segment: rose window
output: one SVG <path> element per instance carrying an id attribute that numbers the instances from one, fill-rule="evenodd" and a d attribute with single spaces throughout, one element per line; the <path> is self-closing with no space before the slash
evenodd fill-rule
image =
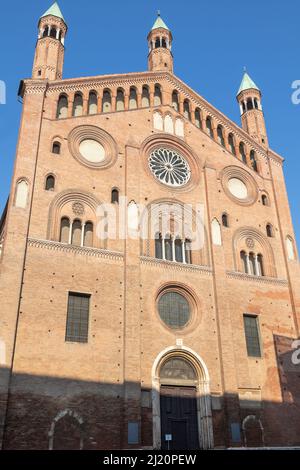
<path id="1" fill-rule="evenodd" d="M 174 150 L 163 148 L 159 148 L 154 150 L 151 154 L 149 158 L 149 166 L 151 171 L 157 180 L 169 186 L 175 187 L 179 187 L 184 185 L 188 183 L 190 179 L 191 175 L 190 167 L 187 161 L 178 153 Z"/>

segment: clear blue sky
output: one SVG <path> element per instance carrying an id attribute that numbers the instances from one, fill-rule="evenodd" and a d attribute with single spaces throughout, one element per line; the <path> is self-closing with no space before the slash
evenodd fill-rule
<path id="1" fill-rule="evenodd" d="M 300 0 L 252 0 L 251 4 L 237 0 L 216 0 L 212 1 L 192 0 L 116 0 L 112 1 L 86 0 L 59 0 L 59 4 L 69 26 L 66 49 L 64 77 L 76 77 L 147 70 L 147 46 L 146 37 L 155 19 L 157 9 L 161 10 L 162 17 L 173 32 L 174 42 L 175 73 L 190 86 L 237 123 L 241 123 L 235 96 L 242 77 L 243 65 L 247 66 L 248 72 L 263 92 L 263 102 L 270 144 L 273 149 L 285 157 L 285 175 L 295 229 L 300 241 L 300 221 L 299 217 L 300 201 L 299 179 L 300 169 L 300 106 L 293 105 L 291 99 L 293 80 L 300 80 L 300 34 L 299 30 Z M 7 104 L 0 107 L 0 212 L 4 205 L 9 191 L 16 146 L 21 106 L 16 96 L 20 79 L 30 77 L 36 39 L 38 18 L 51 4 L 51 0 L 11 0 L 2 4 L 0 36 L 1 44 L 1 58 L 0 79 L 7 83 Z"/>

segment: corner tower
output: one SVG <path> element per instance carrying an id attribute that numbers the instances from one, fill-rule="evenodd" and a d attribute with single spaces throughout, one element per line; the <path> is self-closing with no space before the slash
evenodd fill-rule
<path id="1" fill-rule="evenodd" d="M 172 42 L 173 38 L 171 32 L 165 23 L 162 19 L 159 12 L 158 16 L 148 36 L 149 51 L 148 62 L 148 69 L 151 71 L 169 71 L 173 74 L 173 56 L 171 51 L 172 47 Z"/>
<path id="2" fill-rule="evenodd" d="M 64 56 L 65 49 L 64 44 L 65 38 L 67 31 L 67 26 L 61 11 L 56 1 L 44 14 L 40 19 L 38 24 L 39 32 L 36 48 L 32 76 L 33 79 L 54 80 L 61 79 L 63 70 Z"/>
<path id="3" fill-rule="evenodd" d="M 245 72 L 240 87 L 237 94 L 237 99 L 240 105 L 241 118 L 242 122 L 242 128 L 247 132 L 260 144 L 265 147 L 268 147 L 268 140 L 267 136 L 264 116 L 261 101 L 261 91 L 250 77 L 246 71 Z"/>

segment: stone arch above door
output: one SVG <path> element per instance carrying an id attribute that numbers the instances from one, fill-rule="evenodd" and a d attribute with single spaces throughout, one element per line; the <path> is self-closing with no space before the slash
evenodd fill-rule
<path id="1" fill-rule="evenodd" d="M 199 448 L 204 449 L 213 448 L 213 433 L 209 376 L 208 370 L 202 358 L 195 352 L 189 348 L 176 346 L 167 348 L 158 355 L 155 360 L 152 369 L 152 392 L 153 426 L 153 445 L 154 449 L 160 449 L 162 441 L 161 430 L 160 390 L 161 386 L 160 373 L 161 369 L 168 360 L 172 358 L 180 358 L 189 363 L 192 369 L 195 373 L 196 378 L 194 381 L 197 393 L 197 416 L 199 440 Z"/>

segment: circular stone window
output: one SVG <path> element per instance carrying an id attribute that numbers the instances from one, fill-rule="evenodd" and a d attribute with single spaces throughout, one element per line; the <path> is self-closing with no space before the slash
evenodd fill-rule
<path id="1" fill-rule="evenodd" d="M 248 196 L 248 190 L 246 185 L 244 182 L 237 178 L 230 178 L 228 182 L 228 186 L 229 190 L 233 196 L 239 199 L 246 199 Z"/>
<path id="2" fill-rule="evenodd" d="M 111 166 L 117 161 L 118 151 L 116 143 L 112 136 L 102 129 L 98 127 L 89 125 L 83 125 L 75 128 L 69 134 L 68 139 L 69 149 L 74 158 L 75 158 L 82 164 L 91 168 L 98 169 L 107 168 Z"/>
<path id="3" fill-rule="evenodd" d="M 100 163 L 104 161 L 105 159 L 105 150 L 103 146 L 98 142 L 94 140 L 88 139 L 86 139 L 81 142 L 79 146 L 79 150 L 84 159 L 88 161 L 89 162 L 96 163 Z"/>
<path id="4" fill-rule="evenodd" d="M 161 147 L 154 150 L 151 154 L 148 161 L 150 170 L 156 179 L 162 183 L 168 186 L 175 187 L 182 187 L 190 181 L 191 175 L 191 171 L 188 163 L 183 156 L 180 155 L 177 151 L 170 149 L 165 148 Z"/>
<path id="5" fill-rule="evenodd" d="M 221 173 L 220 177 L 222 184 L 223 189 L 226 195 L 233 201 L 238 204 L 245 206 L 249 206 L 253 204 L 257 201 L 258 195 L 258 187 L 256 181 L 250 173 L 243 168 L 236 166 L 230 166 L 223 169 Z"/>
<path id="6" fill-rule="evenodd" d="M 161 319 L 169 328 L 174 329 L 180 329 L 185 327 L 188 323 L 191 317 L 191 309 L 190 304 L 186 298 L 182 295 L 177 292 L 170 291 L 161 295 L 158 301 L 158 311 Z"/>

